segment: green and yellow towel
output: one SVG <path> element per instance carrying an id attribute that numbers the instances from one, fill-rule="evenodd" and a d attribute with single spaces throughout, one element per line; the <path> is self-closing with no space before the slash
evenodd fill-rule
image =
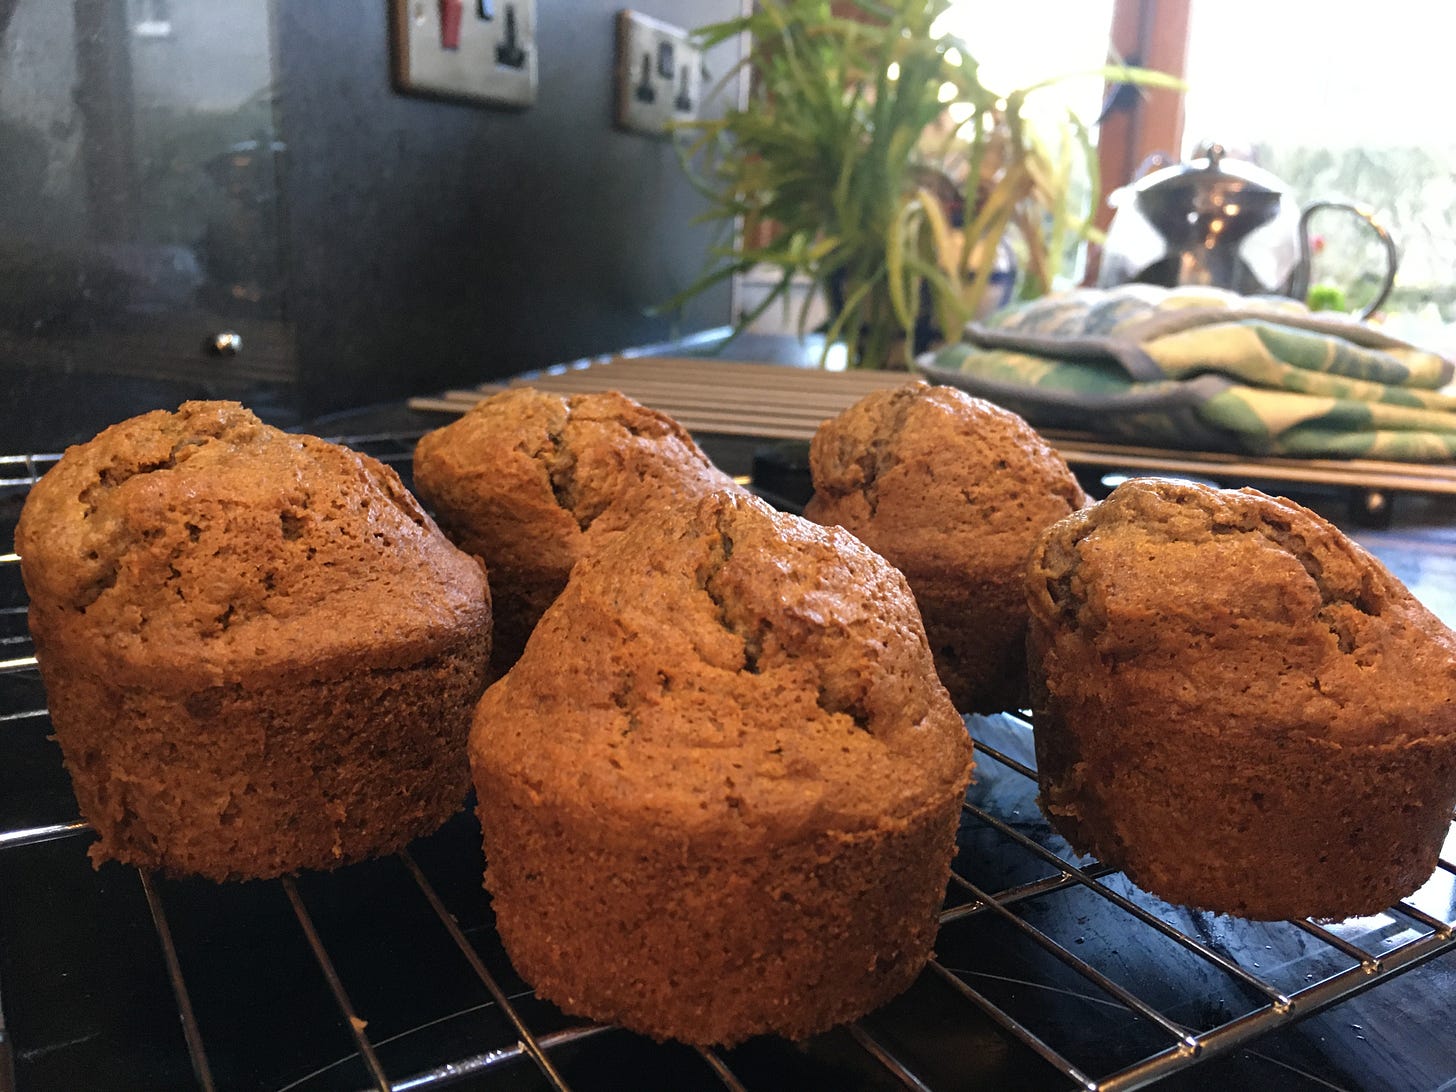
<path id="1" fill-rule="evenodd" d="M 1075 429 L 1135 443 L 1286 456 L 1347 457 L 1428 462 L 1456 460 L 1456 393 L 1452 362 L 1349 319 L 1311 312 L 1292 300 L 1246 297 L 1214 289 L 1168 289 L 1128 284 L 1114 289 L 1083 289 L 1008 308 L 967 328 L 963 341 L 919 358 L 916 368 L 929 380 L 950 384 L 1013 409 L 1038 427 Z"/>

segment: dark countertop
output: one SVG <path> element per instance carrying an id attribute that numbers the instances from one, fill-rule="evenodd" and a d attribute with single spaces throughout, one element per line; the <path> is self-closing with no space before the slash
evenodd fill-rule
<path id="1" fill-rule="evenodd" d="M 159 976 L 146 904 L 115 865 L 92 874 L 74 837 L 0 854 L 0 933 L 0 995 L 5 1001 L 22 1089 L 64 1087 L 60 1074 L 86 1078 L 94 1088 L 189 1087 L 190 1070 L 165 977 Z M 1157 1082 L 1159 1089 L 1399 1090 L 1445 1092 L 1456 1088 L 1456 956 L 1452 951 L 1299 1021 Z M 309 1028 L 332 1003 L 312 988 L 271 1014 L 270 989 L 291 989 L 288 976 L 309 968 L 277 899 L 256 883 L 223 891 L 193 882 L 167 881 L 160 886 L 207 1028 L 218 1028 L 214 1059 L 225 1073 L 229 1050 L 267 1054 L 243 1086 L 279 1088 L 318 1047 Z M 1157 1047 L 1157 1037 L 990 914 L 945 927 L 939 960 L 1020 1019 L 1067 1044 L 1090 1073 L 1109 1072 Z M 1129 930 L 1122 910 L 1072 888 L 1026 903 L 1023 918 L 1192 1027 L 1211 1025 L 1248 1000 L 1224 978 Z M 947 1028 L 936 1022 L 943 999 L 923 983 L 890 1016 L 866 1022 L 874 1034 L 912 1053 L 923 1047 L 907 1027 L 936 1041 L 922 1054 L 948 1069 L 921 1073 L 932 1087 L 1065 1088 L 1069 1083 L 990 1024 Z M 374 986 L 366 968 L 348 967 L 358 990 L 394 988 L 434 966 L 427 952 L 391 948 L 418 925 L 405 910 L 379 903 L 374 878 L 386 862 L 299 883 L 347 964 L 361 950 L 386 965 Z M 1403 497 L 1386 529 L 1349 529 L 1448 624 L 1456 623 L 1456 501 Z M 66 820 L 75 813 L 51 743 L 31 732 L 0 774 L 2 827 Z M 645 1087 L 722 1087 L 675 1052 L 613 1033 L 562 1052 L 575 1087 L 601 1087 L 602 1066 L 630 1065 Z M 748 1087 L 776 1087 L 785 1073 L 797 1074 L 800 1087 L 881 1087 L 878 1080 L 829 1061 L 847 1046 L 832 1035 L 795 1053 L 770 1044 L 748 1044 L 725 1057 Z M 1227 951 L 1268 950 L 1262 973 L 1298 988 L 1303 977 L 1325 972 L 1307 949 L 1234 920 L 1157 906 L 1176 925 Z M 441 862 L 479 844 L 466 816 L 416 850 L 421 863 L 471 936 L 494 935 L 469 867 L 463 880 Z M 1026 779 L 984 760 L 972 803 L 1049 842 Z M 991 891 L 1028 879 L 1026 859 L 991 829 L 969 825 L 958 868 Z M 392 403 L 325 417 L 303 426 L 322 435 L 415 434 L 449 419 Z M 746 474 L 761 443 L 740 438 L 703 436 L 704 447 L 726 470 Z M 32 672 L 0 676 L 5 713 L 42 700 Z M 132 386 L 127 397 L 94 391 L 74 416 L 89 420 L 159 393 Z M 1013 757 L 1027 758 L 1028 738 L 991 720 L 974 729 Z M 381 994 L 371 1015 L 385 1029 L 419 1014 L 396 1011 L 419 991 L 418 983 L 391 1001 Z M 23 1035 L 46 1019 L 76 1028 L 77 1043 L 27 1041 Z M 385 946 L 351 907 L 364 905 L 400 931 Z M 1301 498 L 1334 519 L 1344 514 L 1340 497 Z M 348 1055 L 348 1036 L 330 1029 L 327 1057 Z M 363 1082 L 318 1076 L 300 1088 L 355 1087 Z M 11 607 L 19 593 L 11 565 L 0 606 Z M 29 721 L 0 725 L 14 747 Z M 466 986 L 438 986 L 468 1010 Z M 481 1076 L 466 1087 L 526 1087 Z M 438 1036 L 463 1051 L 485 1032 L 454 1038 Z M 1456 920 L 1456 895 L 1446 895 L 1445 920 Z M 102 1059 L 114 1064 L 109 1075 L 88 1068 Z M 277 961 L 276 970 L 259 974 L 258 961 Z M 214 918 L 237 934 L 210 931 Z"/>

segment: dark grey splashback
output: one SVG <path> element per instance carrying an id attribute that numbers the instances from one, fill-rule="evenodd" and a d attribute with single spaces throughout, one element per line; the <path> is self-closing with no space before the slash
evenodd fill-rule
<path id="1" fill-rule="evenodd" d="M 266 2 L 211 5 L 194 0 L 77 0 L 73 3 L 0 1 L 0 357 L 5 449 L 57 446 L 129 413 L 194 396 L 243 397 L 275 415 L 291 413 L 297 374 L 291 326 L 285 321 L 281 220 L 283 200 L 272 165 L 279 142 L 273 115 L 270 15 Z M 205 340 L 229 329 L 243 336 L 247 355 L 228 359 L 207 355 Z"/>
<path id="2" fill-rule="evenodd" d="M 688 283 L 703 268 L 709 236 L 690 222 L 700 207 L 668 144 L 611 127 L 615 4 L 598 0 L 538 1 L 539 90 L 535 106 L 515 112 L 399 94 L 390 79 L 388 4 L 347 0 L 0 0 L 0 448 L 11 451 L 61 446 L 124 416 L 191 397 L 237 397 L 281 423 L 500 375 L 724 323 L 731 307 L 727 288 L 696 299 L 676 321 L 647 311 Z M 732 15 L 739 0 L 661 0 L 636 7 L 688 27 Z M 240 335 L 241 353 L 217 356 L 208 345 L 224 331 Z M 708 59 L 719 75 L 736 60 L 730 48 Z"/>

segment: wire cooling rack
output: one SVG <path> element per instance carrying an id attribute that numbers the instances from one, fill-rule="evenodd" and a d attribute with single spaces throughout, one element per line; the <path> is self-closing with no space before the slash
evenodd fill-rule
<path id="1" fill-rule="evenodd" d="M 1119 872 L 1071 853 L 1037 811 L 1030 726 L 1016 717 L 967 718 L 979 752 L 977 779 L 967 796 L 935 959 L 905 995 L 864 1019 L 797 1045 L 766 1037 L 731 1050 L 695 1050 L 580 1021 L 535 998 L 503 954 L 482 889 L 479 831 L 468 811 L 402 854 L 325 874 L 238 885 L 167 879 L 110 864 L 94 872 L 84 856 L 90 829 L 79 819 L 49 726 L 28 637 L 16 556 L 0 561 L 0 1090 L 201 1088 L 316 1092 L 323 1089 L 564 1088 L 780 1089 L 1139 1088 L 1221 1055 L 1456 948 L 1456 837 L 1449 839 L 1438 870 L 1420 890 L 1380 915 L 1337 923 L 1253 923 L 1171 907 L 1132 886 Z M 27 488 L 55 457 L 0 457 L 0 500 L 11 523 Z M 344 440 L 409 473 L 413 436 L 379 435 Z"/>

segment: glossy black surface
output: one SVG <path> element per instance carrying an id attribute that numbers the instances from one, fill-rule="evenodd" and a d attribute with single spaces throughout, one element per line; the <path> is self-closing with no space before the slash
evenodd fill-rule
<path id="1" fill-rule="evenodd" d="M 711 290 L 676 317 L 647 312 L 693 280 L 706 263 L 708 232 L 690 222 L 701 206 L 668 142 L 617 131 L 610 117 L 616 5 L 602 0 L 539 4 L 540 94 L 528 110 L 497 110 L 398 94 L 391 85 L 387 6 L 326 0 L 0 0 L 0 430 L 2 451 L 31 451 L 83 440 L 111 421 L 194 397 L 240 398 L 274 423 L 291 424 L 333 410 L 516 372 L 728 321 L 729 288 Z M 737 0 L 650 0 L 638 9 L 692 27 L 736 13 Z M 225 330 L 241 335 L 241 353 L 217 356 L 208 343 Z M 707 58 L 718 76 L 732 67 L 732 43 Z"/>
<path id="2" fill-rule="evenodd" d="M 289 396 L 295 377 L 291 328 L 284 313 L 283 200 L 276 169 L 269 6 L 261 0 L 218 6 L 188 1 L 135 5 L 91 0 L 60 4 L 16 0 L 0 6 L 0 374 L 8 450 L 32 449 L 40 438 L 78 438 L 69 423 L 99 411 L 101 401 L 134 413 L 183 394 L 242 397 L 265 406 Z M 231 360 L 208 355 L 204 339 L 228 328 L 242 333 L 247 352 Z"/>
<path id="3" fill-rule="evenodd" d="M 193 1088 L 192 1070 L 136 873 L 113 865 L 92 873 L 79 838 L 0 852 L 0 973 L 19 1089 Z M 279 884 L 158 883 L 218 1088 L 364 1088 L 368 1077 Z M 519 1058 L 483 1059 L 493 1051 L 510 1052 L 515 1036 L 397 859 L 301 879 L 300 893 L 391 1079 L 405 1081 L 449 1061 L 468 1061 L 478 1069 L 465 1088 L 541 1088 L 540 1076 Z M 1167 1088 L 1438 1088 L 1456 1073 L 1447 1024 L 1456 969 L 1449 955 L 1317 1017 L 1159 1083 Z M 944 925 L 937 955 L 939 963 L 1030 1028 L 1086 1073 L 1105 1076 L 1168 1047 L 1170 1036 L 1123 1009 L 1001 919 L 985 914 Z M 1259 996 L 1086 891 L 1072 888 L 1018 904 L 1016 914 L 1183 1025 L 1205 1031 L 1260 1004 Z M 863 1022 L 863 1029 L 932 1088 L 1068 1088 L 1071 1082 L 1005 1033 L 940 978 L 927 972 L 910 992 Z M 411 851 L 487 966 L 538 1038 L 581 1025 L 531 996 L 500 952 L 479 878 L 479 834 L 468 814 Z M 1281 925 L 1265 926 L 1179 911 L 1113 879 L 1110 886 L 1290 991 L 1354 962 Z M 766 1038 L 721 1054 L 725 1065 L 749 1088 L 893 1088 L 897 1083 L 842 1029 L 797 1046 Z M 572 1088 L 718 1088 L 722 1085 L 695 1053 L 610 1030 L 551 1051 Z M 987 827 L 968 819 L 956 870 L 987 890 L 1049 874 Z M 1048 842 L 1024 780 L 985 759 L 971 801 Z M 1015 751 L 1018 729 L 978 721 L 976 735 Z M 1400 932 L 1387 922 L 1357 931 L 1378 949 L 1378 932 Z"/>

